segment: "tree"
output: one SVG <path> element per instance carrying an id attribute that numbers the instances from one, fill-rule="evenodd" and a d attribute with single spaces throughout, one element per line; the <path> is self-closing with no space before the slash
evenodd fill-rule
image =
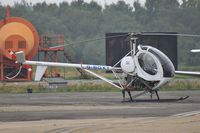
<path id="1" fill-rule="evenodd" d="M 103 37 L 106 32 L 136 32 L 149 31 L 164 32 L 168 31 L 172 32 L 200 34 L 200 17 L 199 13 L 200 9 L 200 0 L 184 0 L 181 4 L 176 0 L 147 0 L 144 6 L 140 5 L 139 0 L 134 1 L 132 6 L 121 0 L 115 4 L 107 5 L 104 8 L 93 0 L 89 4 L 83 0 L 75 0 L 70 3 L 66 2 L 63 2 L 58 5 L 54 4 L 47 4 L 46 2 L 38 3 L 33 5 L 24 0 L 11 7 L 11 15 L 14 16 L 22 17 L 30 21 L 36 28 L 40 34 L 64 34 L 67 42 L 71 43 L 89 39 Z M 104 64 L 105 55 L 104 40 L 97 42 L 84 42 L 71 46 L 72 53 L 76 58 L 77 61 L 84 57 L 86 62 L 92 61 L 93 63 Z M 178 58 L 181 65 L 191 64 L 195 65 L 195 62 L 191 62 L 189 54 L 189 50 L 192 48 L 200 48 L 200 40 L 196 39 L 191 39 L 179 38 L 178 43 L 179 41 L 179 54 Z M 5 15 L 5 9 L 6 7 L 0 4 L 0 19 L 3 19 Z M 199 56 L 192 55 L 196 62 L 200 62 Z"/>

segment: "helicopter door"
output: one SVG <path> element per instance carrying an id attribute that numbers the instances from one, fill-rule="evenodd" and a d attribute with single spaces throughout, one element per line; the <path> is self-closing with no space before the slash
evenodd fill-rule
<path id="1" fill-rule="evenodd" d="M 157 57 L 145 50 L 143 50 L 139 51 L 136 55 L 136 60 L 135 58 L 136 63 L 138 76 L 139 76 L 146 80 L 153 81 L 157 81 L 161 79 L 163 74 L 162 66 L 161 65 L 158 59 L 157 58 Z"/>
<path id="2" fill-rule="evenodd" d="M 138 60 L 140 67 L 147 73 L 151 75 L 156 75 L 157 71 L 157 67 L 156 63 L 153 58 L 154 57 L 152 57 L 145 53 L 143 53 L 139 55 Z"/>

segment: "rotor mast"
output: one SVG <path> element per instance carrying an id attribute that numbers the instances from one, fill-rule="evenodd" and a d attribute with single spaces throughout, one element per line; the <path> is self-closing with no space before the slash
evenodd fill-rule
<path id="1" fill-rule="evenodd" d="M 131 57 L 135 57 L 134 56 L 136 52 L 136 43 L 138 38 L 137 38 L 135 33 L 130 33 L 130 43 L 131 53 Z"/>

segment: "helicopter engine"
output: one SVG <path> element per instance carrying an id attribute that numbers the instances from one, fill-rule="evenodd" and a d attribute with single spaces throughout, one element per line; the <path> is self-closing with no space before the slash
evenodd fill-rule
<path id="1" fill-rule="evenodd" d="M 121 64 L 122 71 L 123 71 L 124 84 L 126 87 L 126 89 L 133 90 L 144 89 L 145 87 L 150 91 L 157 90 L 161 85 L 165 84 L 174 77 L 175 71 L 174 67 L 171 61 L 164 53 L 157 49 L 153 47 L 149 46 L 140 46 L 139 44 L 138 49 L 134 55 L 135 56 L 126 56 L 122 59 Z"/>

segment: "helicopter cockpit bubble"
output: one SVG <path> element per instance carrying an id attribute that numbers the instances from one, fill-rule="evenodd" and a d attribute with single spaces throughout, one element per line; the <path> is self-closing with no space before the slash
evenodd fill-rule
<path id="1" fill-rule="evenodd" d="M 159 81 L 163 79 L 164 78 L 173 78 L 174 76 L 175 70 L 173 65 L 170 59 L 163 53 L 159 50 L 153 47 L 149 46 L 140 46 L 139 44 L 138 48 L 138 52 L 136 54 L 136 61 L 135 59 L 136 65 L 138 70 L 137 71 L 138 75 L 144 79 L 150 81 Z"/>

